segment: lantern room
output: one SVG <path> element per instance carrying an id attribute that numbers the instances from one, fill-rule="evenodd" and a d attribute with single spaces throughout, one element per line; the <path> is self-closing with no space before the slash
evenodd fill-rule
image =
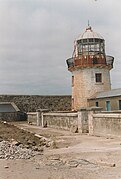
<path id="1" fill-rule="evenodd" d="M 92 26 L 88 26 L 85 31 L 85 32 L 80 35 L 76 40 L 74 43 L 74 51 L 72 56 L 73 57 L 67 60 L 67 64 L 69 68 L 73 66 L 78 67 L 91 67 L 98 66 L 102 65 L 103 66 L 107 65 L 110 69 L 113 68 L 113 62 L 114 58 L 110 56 L 106 56 L 105 51 L 105 41 L 103 37 L 98 33 L 94 32 L 91 27 Z"/>

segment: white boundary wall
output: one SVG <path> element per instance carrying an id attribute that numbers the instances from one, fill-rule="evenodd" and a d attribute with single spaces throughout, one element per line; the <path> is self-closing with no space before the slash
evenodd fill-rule
<path id="1" fill-rule="evenodd" d="M 119 113 L 101 113 L 95 114 L 91 113 L 90 115 L 89 113 L 89 131 L 90 135 L 103 136 L 121 136 L 121 114 Z"/>

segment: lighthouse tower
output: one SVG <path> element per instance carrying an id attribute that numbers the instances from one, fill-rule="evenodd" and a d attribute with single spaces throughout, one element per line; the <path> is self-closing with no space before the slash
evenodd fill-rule
<path id="1" fill-rule="evenodd" d="M 105 41 L 103 37 L 99 34 L 93 31 L 93 30 L 89 24 L 84 33 L 82 33 L 79 37 L 74 43 L 74 52 L 72 56 L 72 58 L 67 59 L 68 70 L 72 73 L 72 110 L 77 110 L 81 108 L 82 107 L 88 107 L 88 99 L 89 99 L 95 94 L 100 92 L 105 91 L 111 90 L 110 71 L 113 67 L 113 63 L 114 59 L 112 56 L 107 56 L 105 52 Z"/>

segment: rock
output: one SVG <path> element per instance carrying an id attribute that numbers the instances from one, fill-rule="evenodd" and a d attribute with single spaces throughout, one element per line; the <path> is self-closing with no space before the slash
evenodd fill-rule
<path id="1" fill-rule="evenodd" d="M 30 140 L 28 140 L 27 143 L 27 145 L 32 145 L 34 143 Z"/>
<path id="2" fill-rule="evenodd" d="M 6 166 L 4 166 L 5 169 L 6 167 L 6 169 L 10 167 Z"/>
<path id="3" fill-rule="evenodd" d="M 25 145 L 25 148 L 29 149 L 31 147 L 29 145 Z"/>
<path id="4" fill-rule="evenodd" d="M 78 126 L 76 125 L 72 125 L 70 129 L 70 131 L 74 133 L 78 133 Z"/>
<path id="5" fill-rule="evenodd" d="M 3 139 L 0 135 L 0 142 L 4 140 Z"/>
<path id="6" fill-rule="evenodd" d="M 19 146 L 21 143 L 17 141 L 16 142 L 15 140 L 10 143 L 13 145 Z"/>
<path id="7" fill-rule="evenodd" d="M 57 149 L 58 148 L 56 143 L 57 142 L 53 141 L 50 143 L 50 147 L 54 149 Z"/>
<path id="8" fill-rule="evenodd" d="M 78 166 L 80 164 L 76 161 L 75 161 L 71 160 L 73 161 L 68 161 L 67 165 L 70 167 L 74 167 L 74 168 Z"/>
<path id="9" fill-rule="evenodd" d="M 33 152 L 35 151 L 29 148 L 30 149 L 28 149 L 22 146 L 23 147 L 15 145 L 7 141 L 3 141 L 1 142 L 0 143 L 0 159 L 12 159 L 10 160 L 17 159 L 29 159 L 35 156 L 37 153 Z"/>
<path id="10" fill-rule="evenodd" d="M 49 141 L 46 143 L 46 147 L 50 147 L 54 145 L 54 141 Z"/>
<path id="11" fill-rule="evenodd" d="M 116 167 L 116 164 L 114 163 L 100 162 L 97 162 L 98 165 L 111 167 Z"/>
<path id="12" fill-rule="evenodd" d="M 31 148 L 33 149 L 31 150 L 38 151 L 38 147 L 36 146 L 35 146 Z"/>
<path id="13" fill-rule="evenodd" d="M 36 167 L 36 169 L 40 169 L 40 167 Z"/>
<path id="14" fill-rule="evenodd" d="M 32 143 L 33 146 L 36 146 L 36 144 L 34 140 Z"/>
<path id="15" fill-rule="evenodd" d="M 64 161 L 56 160 L 50 160 L 46 163 L 45 164 L 45 165 L 53 167 L 56 169 L 56 168 L 60 168 L 59 169 L 64 167 L 65 169 L 65 163 L 62 162 Z"/>
<path id="16" fill-rule="evenodd" d="M 52 155 L 47 158 L 50 160 L 60 160 L 60 155 Z"/>
<path id="17" fill-rule="evenodd" d="M 44 150 L 44 148 L 42 147 L 36 147 L 39 149 L 36 151 L 43 152 Z"/>
<path id="18" fill-rule="evenodd" d="M 92 163 L 85 159 L 76 159 L 77 162 L 81 165 L 87 165 L 92 164 Z"/>

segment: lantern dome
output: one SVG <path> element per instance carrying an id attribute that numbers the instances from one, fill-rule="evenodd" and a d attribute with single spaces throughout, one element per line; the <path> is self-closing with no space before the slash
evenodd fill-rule
<path id="1" fill-rule="evenodd" d="M 95 39 L 105 39 L 98 33 L 93 31 L 91 26 L 88 26 L 85 31 L 85 32 L 80 35 L 77 40 L 86 39 L 94 38 Z"/>

